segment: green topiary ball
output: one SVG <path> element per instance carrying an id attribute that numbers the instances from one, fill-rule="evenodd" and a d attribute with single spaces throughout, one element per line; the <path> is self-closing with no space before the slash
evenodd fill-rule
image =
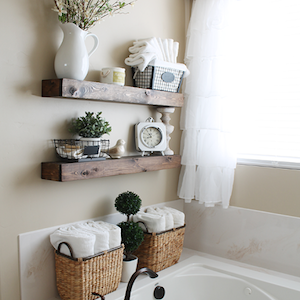
<path id="1" fill-rule="evenodd" d="M 124 253 L 127 259 L 129 259 L 131 254 L 138 248 L 143 241 L 144 239 L 144 233 L 142 229 L 138 224 L 139 223 L 131 222 L 122 222 L 117 225 L 121 228 L 121 236 L 122 242 L 125 246 Z"/>
<path id="2" fill-rule="evenodd" d="M 115 206 L 118 211 L 123 214 L 127 215 L 127 216 L 136 214 L 140 209 L 142 201 L 138 195 L 132 192 L 128 191 L 118 195 L 118 196 L 115 200 Z"/>

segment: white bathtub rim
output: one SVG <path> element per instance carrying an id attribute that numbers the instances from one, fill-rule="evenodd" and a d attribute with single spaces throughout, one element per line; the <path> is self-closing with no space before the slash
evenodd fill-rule
<path id="1" fill-rule="evenodd" d="M 147 275 L 141 275 L 134 284 L 132 290 L 132 295 L 137 294 L 146 286 L 153 284 L 159 283 L 160 279 L 165 279 L 173 275 L 180 270 L 180 274 L 192 266 L 200 267 L 222 274 L 226 277 L 229 276 L 243 280 L 252 284 L 268 296 L 271 297 L 268 293 L 255 284 L 251 280 L 268 283 L 300 292 L 300 278 L 296 277 L 294 278 L 286 278 L 285 274 L 277 273 L 276 275 L 270 274 L 268 270 L 261 269 L 261 271 L 253 270 L 248 266 L 246 269 L 248 275 L 241 275 L 241 273 L 245 272 L 245 267 L 232 264 L 233 263 L 223 262 L 218 259 L 207 258 L 199 254 L 197 254 L 183 260 L 175 265 L 162 271 L 158 272 L 158 277 L 154 279 L 149 278 Z M 105 296 L 106 300 L 117 300 L 125 296 L 126 286 L 125 286 L 112 293 Z M 287 276 L 291 277 L 295 276 Z"/>

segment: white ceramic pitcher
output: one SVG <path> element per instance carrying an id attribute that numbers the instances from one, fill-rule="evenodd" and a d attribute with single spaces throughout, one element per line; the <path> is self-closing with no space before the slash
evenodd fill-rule
<path id="1" fill-rule="evenodd" d="M 71 79 L 84 80 L 88 72 L 89 68 L 89 57 L 94 53 L 98 46 L 99 41 L 96 35 L 87 31 L 81 29 L 73 23 L 67 23 L 63 24 L 59 24 L 64 34 L 64 37 L 61 45 L 56 54 L 55 59 L 54 66 L 55 72 L 58 78 L 67 78 Z M 90 36 L 94 38 L 94 46 L 88 54 L 85 43 L 85 39 Z"/>

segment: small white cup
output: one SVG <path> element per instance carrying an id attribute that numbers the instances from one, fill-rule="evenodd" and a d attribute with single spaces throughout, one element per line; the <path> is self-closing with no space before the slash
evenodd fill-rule
<path id="1" fill-rule="evenodd" d="M 100 82 L 102 83 L 106 83 L 119 85 L 124 86 L 125 82 L 125 69 L 123 68 L 115 67 L 112 67 L 108 68 L 103 68 L 100 72 Z"/>

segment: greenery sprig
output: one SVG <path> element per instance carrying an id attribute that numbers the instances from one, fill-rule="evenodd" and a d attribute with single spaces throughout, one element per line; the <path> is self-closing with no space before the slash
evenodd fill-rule
<path id="1" fill-rule="evenodd" d="M 87 30 L 93 26 L 98 22 L 108 16 L 111 16 L 115 14 L 120 14 L 125 7 L 129 5 L 133 6 L 137 0 L 132 1 L 128 2 L 114 1 L 112 4 L 110 0 L 54 0 L 55 7 L 52 10 L 58 13 L 58 18 L 61 23 L 73 23 L 83 30 Z"/>
<path id="2" fill-rule="evenodd" d="M 103 135 L 105 134 L 109 134 L 112 130 L 110 124 L 105 119 L 101 117 L 102 112 L 99 112 L 95 114 L 94 112 L 85 112 L 86 116 L 80 117 L 76 119 L 72 119 L 71 124 L 70 132 L 74 134 L 77 134 L 82 137 L 89 138 L 99 138 Z"/>

